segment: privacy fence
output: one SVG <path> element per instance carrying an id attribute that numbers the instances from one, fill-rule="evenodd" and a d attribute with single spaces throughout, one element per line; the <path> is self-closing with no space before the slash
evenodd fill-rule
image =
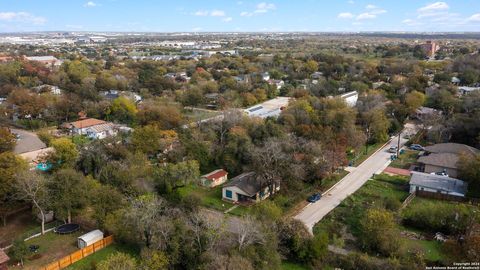
<path id="1" fill-rule="evenodd" d="M 44 267 L 40 270 L 58 270 L 63 269 L 80 260 L 108 246 L 113 243 L 113 236 L 108 236 L 90 245 L 71 254 L 51 263 Z"/>

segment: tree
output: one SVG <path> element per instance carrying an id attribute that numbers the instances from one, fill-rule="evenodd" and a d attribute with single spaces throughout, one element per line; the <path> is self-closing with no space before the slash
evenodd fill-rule
<path id="1" fill-rule="evenodd" d="M 461 155 L 457 165 L 459 172 L 459 178 L 468 181 L 468 193 L 475 197 L 480 197 L 480 155 L 476 155 L 473 157 L 470 155 Z"/>
<path id="2" fill-rule="evenodd" d="M 113 187 L 109 185 L 98 184 L 98 185 L 94 187 L 92 200 L 92 207 L 94 211 L 93 217 L 94 217 L 98 225 L 102 228 L 104 228 L 105 222 L 108 214 L 120 209 L 126 205 L 124 197 L 119 191 Z"/>
<path id="3" fill-rule="evenodd" d="M 168 163 L 163 166 L 159 167 L 155 172 L 155 180 L 160 191 L 166 194 L 177 189 L 195 181 L 199 178 L 199 165 L 197 161 L 186 161 L 184 162 L 180 162 L 176 164 Z"/>
<path id="4" fill-rule="evenodd" d="M 67 138 L 60 138 L 52 141 L 51 145 L 55 151 L 49 155 L 48 159 L 51 163 L 56 165 L 60 167 L 72 167 L 75 163 L 77 159 L 79 154 L 75 144 L 71 140 Z"/>
<path id="5" fill-rule="evenodd" d="M 66 218 L 68 223 L 71 223 L 71 215 L 84 207 L 87 202 L 87 197 L 89 192 L 85 177 L 80 173 L 72 169 L 63 169 L 56 172 L 53 176 L 47 183 L 47 187 L 50 199 L 50 205 L 57 217 Z"/>
<path id="6" fill-rule="evenodd" d="M 388 131 L 390 126 L 390 122 L 386 116 L 384 110 L 380 108 L 372 110 L 362 113 L 362 119 L 363 125 L 366 131 L 367 139 L 369 143 L 374 143 L 385 142 L 388 138 Z"/>
<path id="7" fill-rule="evenodd" d="M 425 94 L 422 93 L 417 91 L 413 91 L 405 95 L 405 102 L 410 113 L 412 113 L 424 104 L 426 100 L 426 98 Z"/>
<path id="8" fill-rule="evenodd" d="M 45 217 L 47 213 L 47 197 L 46 180 L 42 175 L 38 174 L 33 171 L 24 171 L 16 175 L 17 181 L 16 183 L 17 195 L 18 198 L 32 203 L 39 213 L 41 218 L 41 234 L 43 235 L 45 232 Z"/>
<path id="9" fill-rule="evenodd" d="M 15 189 L 15 178 L 16 174 L 24 170 L 27 170 L 28 164 L 22 159 L 11 152 L 0 153 L 0 202 L 4 202 L 8 197 L 14 193 Z"/>
<path id="10" fill-rule="evenodd" d="M 368 209 L 365 215 L 360 221 L 361 227 L 361 241 L 364 248 L 370 251 L 376 251 L 384 255 L 389 256 L 394 254 L 399 251 L 400 246 L 400 242 L 397 236 L 398 234 L 394 218 L 392 213 L 386 210 L 380 209 Z"/>
<path id="11" fill-rule="evenodd" d="M 120 122 L 130 124 L 134 122 L 136 117 L 137 109 L 135 103 L 129 99 L 125 97 L 122 96 L 115 99 L 107 112 L 107 117 L 111 117 L 116 120 Z"/>
<path id="12" fill-rule="evenodd" d="M 65 64 L 65 68 L 68 75 L 72 83 L 80 84 L 83 80 L 89 76 L 90 76 L 90 70 L 89 70 L 87 65 L 80 61 L 76 60 L 72 61 Z"/>
<path id="13" fill-rule="evenodd" d="M 249 245 L 259 243 L 257 244 L 263 243 L 265 237 L 262 232 L 258 222 L 250 215 L 245 216 L 237 222 L 235 222 L 232 230 L 236 233 L 236 242 L 238 246 L 238 250 L 240 251 Z"/>
<path id="14" fill-rule="evenodd" d="M 317 62 L 313 60 L 308 60 L 304 65 L 304 70 L 309 74 L 310 74 L 317 71 L 319 66 Z"/>
<path id="15" fill-rule="evenodd" d="M 165 253 L 161 251 L 144 248 L 141 252 L 141 256 L 142 260 L 141 260 L 143 268 L 146 270 L 164 270 L 168 269 L 169 264 L 169 260 Z"/>
<path id="16" fill-rule="evenodd" d="M 136 151 L 140 151 L 150 156 L 152 156 L 167 149 L 177 138 L 177 133 L 172 130 L 162 130 L 156 125 L 148 125 L 141 127 L 137 128 L 133 133 L 131 139 L 131 143 Z"/>
<path id="17" fill-rule="evenodd" d="M 23 268 L 24 263 L 24 259 L 29 255 L 29 251 L 28 247 L 26 243 L 23 239 L 19 238 L 18 238 L 16 239 L 15 239 L 10 250 L 10 255 L 13 260 L 20 261 L 20 262 Z"/>
<path id="18" fill-rule="evenodd" d="M 14 134 L 12 134 L 8 128 L 4 127 L 0 127 L 0 153 L 2 153 L 8 151 L 12 151 L 14 148 L 16 143 L 16 139 Z"/>
<path id="19" fill-rule="evenodd" d="M 100 262 L 96 267 L 97 270 L 137 270 L 138 268 L 137 261 L 131 256 L 127 254 L 119 252 L 116 252 L 108 257 L 108 258 Z"/>

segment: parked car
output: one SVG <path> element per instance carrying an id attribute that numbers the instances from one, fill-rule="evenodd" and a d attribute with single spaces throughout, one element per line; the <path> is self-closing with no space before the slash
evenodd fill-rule
<path id="1" fill-rule="evenodd" d="M 389 153 L 396 153 L 398 149 L 398 147 L 396 146 L 391 146 L 388 150 Z"/>
<path id="2" fill-rule="evenodd" d="M 410 145 L 409 149 L 419 151 L 424 151 L 424 147 L 418 144 L 413 144 L 411 145 Z"/>
<path id="3" fill-rule="evenodd" d="M 316 193 L 308 197 L 307 201 L 311 203 L 314 203 L 320 200 L 322 196 L 320 193 Z"/>

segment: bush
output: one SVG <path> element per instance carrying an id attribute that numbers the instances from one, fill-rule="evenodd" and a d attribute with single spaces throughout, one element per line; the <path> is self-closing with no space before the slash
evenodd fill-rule
<path id="1" fill-rule="evenodd" d="M 48 146 L 50 146 L 51 141 L 55 138 L 50 134 L 48 130 L 41 130 L 37 132 L 37 134 L 40 140 L 46 144 Z"/>
<path id="2" fill-rule="evenodd" d="M 392 197 L 386 197 L 384 200 L 385 208 L 390 211 L 396 211 L 400 208 L 402 204 L 396 199 Z"/>
<path id="3" fill-rule="evenodd" d="M 463 233 L 466 229 L 469 223 L 474 217 L 474 213 L 472 209 L 465 205 L 460 204 L 438 203 L 425 201 L 420 204 L 415 204 L 415 207 L 408 207 L 402 214 L 403 223 L 408 226 L 414 227 L 431 232 L 432 233 L 441 232 L 447 234 L 454 234 Z"/>

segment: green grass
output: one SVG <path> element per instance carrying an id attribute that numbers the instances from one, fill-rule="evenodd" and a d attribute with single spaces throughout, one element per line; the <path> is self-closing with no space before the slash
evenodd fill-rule
<path id="1" fill-rule="evenodd" d="M 234 206 L 234 204 L 222 200 L 222 187 L 208 188 L 195 185 L 192 184 L 178 189 L 179 194 L 181 197 L 185 197 L 189 195 L 193 195 L 198 197 L 201 201 L 202 206 L 223 212 Z M 235 215 L 243 215 L 249 212 L 249 208 L 244 206 L 240 206 L 228 213 Z"/>
<path id="2" fill-rule="evenodd" d="M 187 118 L 189 122 L 194 122 L 210 118 L 218 115 L 222 113 L 221 112 L 202 110 L 192 110 L 186 109 L 185 108 L 184 113 Z"/>
<path id="3" fill-rule="evenodd" d="M 405 169 L 409 169 L 411 165 L 417 161 L 418 151 L 407 150 L 402 154 L 400 154 L 399 159 L 393 161 L 389 166 L 391 167 Z"/>
<path id="4" fill-rule="evenodd" d="M 73 264 L 65 269 L 70 270 L 82 270 L 91 269 L 95 265 L 104 260 L 109 256 L 114 253 L 119 252 L 126 253 L 134 257 L 138 257 L 138 252 L 134 249 L 127 246 L 122 245 L 118 244 L 113 244 L 97 252 Z"/>
<path id="5" fill-rule="evenodd" d="M 307 268 L 301 265 L 295 263 L 287 262 L 282 262 L 281 267 L 282 270 L 307 270 L 310 268 Z"/>
<path id="6" fill-rule="evenodd" d="M 385 144 L 383 143 L 375 143 L 377 144 L 368 145 L 367 147 L 363 146 L 357 155 L 351 158 L 352 163 L 353 161 L 353 166 L 355 167 L 359 165 L 369 157 L 382 146 Z"/>
<path id="7" fill-rule="evenodd" d="M 416 240 L 408 239 L 407 242 L 407 247 L 412 248 L 416 248 L 420 247 L 424 252 L 425 259 L 432 262 L 440 261 L 443 257 L 442 250 L 441 252 L 442 245 L 443 244 L 435 240 Z"/>

